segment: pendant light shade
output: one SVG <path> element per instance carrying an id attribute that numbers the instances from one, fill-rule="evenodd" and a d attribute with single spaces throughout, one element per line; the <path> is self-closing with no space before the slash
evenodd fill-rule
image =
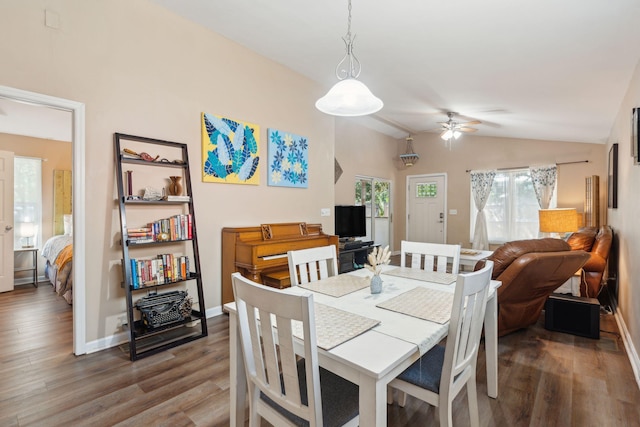
<path id="1" fill-rule="evenodd" d="M 343 39 L 346 49 L 346 54 L 336 67 L 336 75 L 339 81 L 330 89 L 326 95 L 318 100 L 315 105 L 317 109 L 327 114 L 338 116 L 361 116 L 371 114 L 378 111 L 383 107 L 383 103 L 379 98 L 375 97 L 365 84 L 357 80 L 361 70 L 361 64 L 353 52 L 353 42 L 356 37 L 351 35 L 351 0 L 349 0 L 348 5 L 349 16 L 348 17 L 348 29 L 347 33 Z"/>
<path id="2" fill-rule="evenodd" d="M 349 78 L 338 82 L 330 89 L 326 95 L 318 100 L 315 105 L 317 109 L 327 114 L 339 116 L 359 116 L 371 114 L 380 110 L 383 106 L 383 102 L 378 98 L 368 89 L 366 85 L 354 78 Z"/>

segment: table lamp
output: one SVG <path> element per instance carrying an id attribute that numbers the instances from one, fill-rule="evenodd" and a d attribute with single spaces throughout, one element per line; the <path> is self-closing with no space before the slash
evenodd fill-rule
<path id="1" fill-rule="evenodd" d="M 543 209 L 539 210 L 539 227 L 540 232 L 555 234 L 555 237 L 559 237 L 560 233 L 566 233 L 573 232 L 578 230 L 578 216 L 576 208 L 562 208 L 560 209 Z"/>
<path id="2" fill-rule="evenodd" d="M 26 248 L 32 248 L 33 246 L 32 241 L 31 243 L 31 238 L 35 236 L 35 224 L 31 222 L 23 222 L 19 224 L 18 231 L 20 236 L 26 239 L 26 243 L 21 247 Z"/>

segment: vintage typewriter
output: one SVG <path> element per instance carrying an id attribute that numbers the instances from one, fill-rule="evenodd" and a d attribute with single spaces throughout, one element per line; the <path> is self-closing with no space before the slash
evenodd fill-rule
<path id="1" fill-rule="evenodd" d="M 137 309 L 141 311 L 141 319 L 143 323 L 147 328 L 152 329 L 160 327 L 190 319 L 192 304 L 192 299 L 188 296 L 187 291 L 173 291 L 164 293 L 146 296 L 138 300 L 135 305 Z"/>

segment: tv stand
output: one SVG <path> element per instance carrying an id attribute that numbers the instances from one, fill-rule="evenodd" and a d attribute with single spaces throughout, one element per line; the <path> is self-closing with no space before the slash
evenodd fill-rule
<path id="1" fill-rule="evenodd" d="M 357 241 L 357 247 L 353 247 L 349 248 L 346 244 L 344 247 L 341 245 L 338 256 L 339 268 L 339 272 L 340 274 L 352 271 L 357 269 L 364 268 L 364 264 L 367 263 L 367 256 L 374 248 L 380 246 L 371 241 L 364 242 L 360 241 Z"/>

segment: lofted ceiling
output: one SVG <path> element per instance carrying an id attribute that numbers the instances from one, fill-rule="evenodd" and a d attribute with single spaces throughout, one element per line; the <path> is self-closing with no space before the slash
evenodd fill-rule
<path id="1" fill-rule="evenodd" d="M 395 137 L 440 129 L 437 122 L 446 121 L 446 111 L 460 112 L 463 120 L 481 120 L 476 135 L 597 143 L 605 143 L 640 56 L 640 2 L 636 0 L 404 0 L 400 1 L 352 0 L 352 33 L 356 35 L 354 52 L 362 64 L 361 80 L 386 104 L 374 117 L 356 119 Z M 150 0 L 178 14 L 316 81 L 327 90 L 336 82 L 335 67 L 344 54 L 343 37 L 347 29 L 347 0 L 314 1 L 290 0 Z"/>
<path id="2" fill-rule="evenodd" d="M 385 104 L 381 111 L 372 116 L 351 119 L 397 138 L 422 132 L 439 132 L 447 111 L 458 112 L 460 121 L 481 120 L 474 135 L 597 143 L 605 143 L 640 56 L 640 0 L 404 0 L 395 2 L 379 0 L 352 0 L 352 33 L 356 35 L 354 52 L 363 65 L 360 78 Z M 326 91 L 336 82 L 335 67 L 344 55 L 343 37 L 347 29 L 347 0 L 312 1 L 292 0 L 150 0 L 189 20 L 204 26 L 317 82 Z M 71 137 L 41 124 L 60 119 L 61 111 L 24 105 L 0 99 L 0 132 L 16 133 L 67 141 Z M 48 135 L 38 135 L 32 123 L 39 123 L 38 129 L 47 129 Z M 69 133 L 67 115 L 62 126 Z M 24 120 L 15 120 L 17 108 Z"/>

